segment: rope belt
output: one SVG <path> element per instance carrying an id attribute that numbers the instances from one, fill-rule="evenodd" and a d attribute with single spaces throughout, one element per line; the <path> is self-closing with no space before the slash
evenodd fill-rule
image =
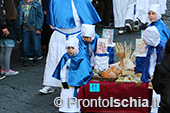
<path id="1" fill-rule="evenodd" d="M 66 36 L 66 40 L 68 40 L 68 38 L 71 34 L 72 35 L 76 34 L 82 31 L 80 29 L 79 31 L 72 33 L 65 33 L 57 29 L 54 30 L 57 31 L 60 33 L 65 35 Z"/>

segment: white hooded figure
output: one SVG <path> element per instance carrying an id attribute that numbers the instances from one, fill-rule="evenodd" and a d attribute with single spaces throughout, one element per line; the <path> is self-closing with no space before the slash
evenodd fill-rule
<path id="1" fill-rule="evenodd" d="M 93 76 L 92 69 L 91 65 L 89 61 L 85 55 L 79 51 L 79 40 L 76 38 L 72 38 L 68 40 L 66 44 L 67 53 L 64 54 L 61 59 L 54 72 L 52 76 L 62 82 L 61 94 L 60 95 L 63 100 L 64 104 L 59 109 L 60 112 L 78 112 L 80 111 L 80 107 L 78 107 L 77 103 L 73 102 L 76 100 L 72 99 L 70 101 L 70 98 L 75 97 L 77 97 L 78 92 L 80 87 L 86 85 L 92 77 Z M 69 107 L 68 105 L 69 103 Z"/>
<path id="2" fill-rule="evenodd" d="M 150 26 L 152 27 L 148 27 L 144 32 L 143 35 L 143 39 L 147 45 L 155 47 L 160 43 L 160 35 L 156 27 L 154 26 Z M 156 52 L 156 48 L 154 48 L 154 52 L 152 54 L 151 52 L 150 59 L 149 74 L 151 78 L 154 74 L 156 64 L 157 56 Z M 153 90 L 152 100 L 152 104 L 151 113 L 158 113 L 158 107 L 160 107 L 156 105 L 159 105 L 160 100 L 160 96 L 159 94 L 155 94 L 157 93 Z"/>
<path id="3" fill-rule="evenodd" d="M 94 62 L 94 58 L 97 46 L 97 40 L 99 37 L 95 32 L 95 25 L 83 24 L 82 25 L 82 33 L 77 36 L 77 37 L 79 40 L 79 46 L 80 52 L 81 50 L 83 54 L 84 53 L 87 58 L 88 58 L 90 62 L 92 67 L 95 65 Z"/>
<path id="4" fill-rule="evenodd" d="M 47 55 L 45 68 L 44 72 L 43 85 L 46 86 L 39 90 L 40 93 L 46 94 L 54 92 L 54 88 L 52 87 L 60 87 L 61 83 L 60 81 L 52 77 L 52 75 L 61 58 L 63 54 L 67 52 L 65 48 L 66 46 L 66 36 L 64 34 L 57 32 L 59 31 L 54 31 L 50 39 L 49 45 L 50 45 L 48 50 L 49 50 Z M 65 28 L 67 29 L 59 28 L 51 26 L 52 29 L 55 29 L 65 33 L 71 33 L 76 32 L 80 30 L 81 30 L 81 25 L 80 18 L 78 16 L 77 11 L 74 4 L 73 0 L 71 0 L 72 7 L 73 11 L 73 16 L 75 21 L 76 27 L 74 28 Z M 79 33 L 75 33 L 75 34 L 68 36 L 68 39 L 73 38 L 75 38 L 78 34 Z"/>
<path id="5" fill-rule="evenodd" d="M 82 24 L 82 35 L 80 36 L 85 37 L 83 36 L 87 37 L 91 37 L 91 39 L 89 43 L 89 54 L 91 65 L 94 66 L 94 52 L 90 43 L 91 42 L 95 39 L 95 25 Z M 82 39 L 85 41 L 85 40 L 83 37 Z"/>
<path id="6" fill-rule="evenodd" d="M 97 47 L 97 41 L 99 37 L 95 32 L 95 27 L 94 25 L 82 24 L 82 33 L 76 37 L 78 38 L 80 43 L 79 44 L 80 51 L 82 51 L 86 56 L 89 60 L 91 64 L 91 66 L 98 69 L 102 71 L 105 69 L 107 70 L 108 68 L 108 64 L 109 66 L 108 62 L 109 58 L 108 56 L 97 56 L 97 55 L 95 56 L 96 51 Z"/>
<path id="7" fill-rule="evenodd" d="M 78 108 L 76 103 L 74 103 L 74 99 L 69 101 L 70 96 L 71 97 L 74 97 L 74 94 L 73 96 L 75 89 L 74 87 L 69 87 L 69 89 L 65 89 L 63 88 L 62 87 L 60 96 L 63 100 L 63 101 L 65 104 L 61 107 L 59 109 L 60 112 L 78 112 L 80 111 L 80 107 L 79 106 Z M 79 52 L 79 48 L 78 46 L 79 40 L 77 38 L 71 38 L 73 39 L 69 39 L 66 43 L 66 50 L 69 47 L 74 47 L 74 55 L 72 56 L 76 56 Z M 67 82 L 70 64 L 70 60 L 72 59 L 67 60 L 67 61 L 65 65 L 62 69 L 60 73 L 61 79 L 62 84 L 63 82 Z M 75 104 L 71 104 L 70 108 L 69 106 L 68 108 L 68 103 L 71 102 Z M 77 92 L 78 94 L 79 89 L 78 87 Z"/>

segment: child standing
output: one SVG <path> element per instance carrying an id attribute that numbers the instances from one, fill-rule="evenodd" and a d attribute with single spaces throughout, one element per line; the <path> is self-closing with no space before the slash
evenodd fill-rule
<path id="1" fill-rule="evenodd" d="M 30 45 L 33 45 L 33 64 L 34 66 L 37 59 L 37 58 L 41 56 L 41 33 L 43 21 L 43 13 L 41 4 L 36 0 L 22 0 L 19 5 L 18 8 L 19 18 L 20 24 L 22 27 L 23 39 L 22 46 L 24 57 L 23 67 L 24 66 L 28 66 L 28 57 L 30 54 Z"/>
<path id="2" fill-rule="evenodd" d="M 143 70 L 142 74 L 141 81 L 148 83 L 148 84 L 148 85 L 152 87 L 152 85 L 151 80 L 153 79 L 153 75 L 155 70 L 156 63 L 160 62 L 162 60 L 164 51 L 165 45 L 170 35 L 170 32 L 168 28 L 165 24 L 161 19 L 161 13 L 160 4 L 152 4 L 148 12 L 148 15 L 149 19 L 151 22 L 148 27 L 145 31 L 146 32 L 144 37 L 149 38 L 148 41 L 149 42 L 153 42 L 150 44 L 148 44 L 147 41 L 145 41 L 149 46 L 147 54 L 146 59 L 144 66 L 145 68 Z M 153 34 L 153 32 L 157 32 L 157 31 L 159 32 L 155 34 L 160 34 L 159 39 L 160 37 L 160 42 L 157 46 L 155 45 L 150 45 L 153 43 L 157 43 L 158 40 L 155 39 L 157 36 Z M 153 94 L 152 96 L 153 100 L 158 99 L 160 99 L 160 95 L 156 94 L 156 93 L 153 89 Z M 158 110 L 158 106 L 156 107 L 152 107 L 151 112 L 152 112 L 156 113 Z M 154 28 L 151 32 L 147 29 L 152 29 L 150 28 Z M 150 81 L 148 82 L 148 80 L 150 77 Z M 154 29 L 155 26 L 157 29 L 156 31 L 155 27 Z"/>
<path id="3" fill-rule="evenodd" d="M 160 57 L 160 52 L 164 49 L 165 45 L 166 44 L 162 41 L 160 41 L 160 35 L 156 27 L 154 26 L 150 26 L 152 27 L 149 27 L 145 30 L 143 34 L 143 38 L 144 42 L 148 45 L 148 50 L 145 63 L 144 66 L 145 64 L 144 68 L 145 67 L 143 70 L 141 81 L 142 79 L 142 81 L 147 83 L 149 78 L 152 78 L 156 64 L 157 63 L 159 58 L 157 57 Z"/>
<path id="4" fill-rule="evenodd" d="M 148 27 L 151 26 L 155 26 L 158 30 L 160 34 L 160 40 L 165 42 L 166 43 L 170 35 L 170 32 L 168 28 L 165 24 L 161 19 L 162 15 L 161 17 L 161 13 L 160 4 L 152 4 L 149 10 L 148 15 L 149 19 L 151 22 L 148 26 Z"/>
<path id="5" fill-rule="evenodd" d="M 1 65 L 0 63 L 1 67 L 1 74 L 4 74 L 8 76 L 9 75 L 15 75 L 19 73 L 18 71 L 14 71 L 10 69 L 10 59 L 13 47 L 15 46 L 15 41 L 13 40 L 17 39 L 19 43 L 20 42 L 22 37 L 21 34 L 21 29 L 19 25 L 19 22 L 17 18 L 17 14 L 16 9 L 14 3 L 14 1 L 12 0 L 8 0 L 4 1 L 4 7 L 6 20 L 6 24 L 7 28 L 9 31 L 9 35 L 7 36 L 3 35 L 2 31 L 1 34 L 2 37 L 0 39 L 0 59 Z"/>
<path id="6" fill-rule="evenodd" d="M 170 35 L 170 32 L 168 28 L 165 24 L 161 19 L 161 15 L 160 4 L 152 4 L 148 12 L 148 16 L 151 22 L 148 26 L 148 28 L 151 27 L 155 26 L 157 29 L 160 35 L 160 41 L 163 48 L 162 47 L 162 51 L 160 51 L 159 57 L 157 61 L 159 60 L 160 62 L 163 57 L 163 51 L 165 50 L 163 50 L 165 47 L 165 45 Z M 144 78 L 142 78 L 143 83 L 144 82 L 148 82 L 148 80 Z M 152 35 L 150 36 L 154 38 Z M 152 67 L 155 67 L 156 63 L 155 65 Z M 148 76 L 146 75 L 142 77 Z M 153 74 L 154 73 L 150 74 L 153 75 Z M 145 67 L 144 69 L 146 69 Z M 149 83 L 151 83 L 150 81 Z M 152 80 L 152 77 L 151 78 Z"/>
<path id="7" fill-rule="evenodd" d="M 88 60 L 81 52 L 81 50 L 79 53 L 79 46 L 78 44 L 79 42 L 77 38 L 72 38 L 68 40 L 66 45 L 67 53 L 64 54 L 61 59 L 57 67 L 54 72 L 53 77 L 57 79 L 61 80 L 63 86 L 61 90 L 61 97 L 65 103 L 64 106 L 59 108 L 59 111 L 62 112 L 79 112 L 80 110 L 81 109 L 77 107 L 77 104 L 72 105 L 74 106 L 68 107 L 68 101 L 69 97 L 76 97 L 80 86 L 82 86 L 88 83 L 88 82 L 91 78 L 93 73 L 91 73 L 92 69 L 92 68 L 89 61 Z"/>
<path id="8" fill-rule="evenodd" d="M 163 51 L 165 50 L 163 50 L 165 47 L 165 45 L 170 35 L 170 32 L 168 28 L 165 24 L 161 19 L 161 15 L 160 4 L 152 4 L 148 12 L 148 16 L 151 22 L 148 26 L 148 28 L 151 27 L 155 26 L 157 29 L 160 35 L 160 39 L 162 47 L 163 47 L 162 51 L 160 51 L 159 57 L 157 61 L 159 60 L 160 62 L 163 57 Z M 147 83 L 148 81 L 148 75 L 147 73 L 145 76 L 142 74 L 142 77 L 147 77 L 147 78 L 142 78 L 142 81 Z M 149 82 L 150 84 L 151 86 L 151 82 Z M 155 68 L 156 63 L 154 66 Z M 153 74 L 154 73 L 150 74 L 153 75 Z M 144 69 L 146 69 L 145 67 Z M 145 73 L 144 71 L 143 73 Z M 152 80 L 152 77 L 151 78 Z"/>
<path id="9" fill-rule="evenodd" d="M 156 64 L 158 63 L 160 58 L 159 59 L 162 50 L 165 48 L 165 44 L 164 42 L 160 40 L 160 35 L 156 27 L 154 26 L 150 26 L 152 27 L 148 27 L 144 32 L 143 35 L 143 39 L 145 43 L 149 46 L 148 49 L 147 55 L 146 58 L 144 65 L 144 68 L 142 74 L 141 81 L 148 83 L 148 85 L 152 87 L 152 85 L 151 81 L 153 78 L 154 73 Z M 153 95 L 152 97 L 154 102 L 156 99 L 160 99 L 160 95 L 156 94 L 156 93 L 153 89 Z M 151 112 L 156 113 L 157 113 L 158 107 L 159 106 L 153 106 L 151 110 Z"/>
<path id="10" fill-rule="evenodd" d="M 79 40 L 79 45 L 80 51 L 82 51 L 88 59 L 89 59 L 92 66 L 93 68 L 94 64 L 94 58 L 97 46 L 97 40 L 99 37 L 95 32 L 95 25 L 83 24 L 82 25 L 82 33 L 80 33 L 77 37 Z"/>

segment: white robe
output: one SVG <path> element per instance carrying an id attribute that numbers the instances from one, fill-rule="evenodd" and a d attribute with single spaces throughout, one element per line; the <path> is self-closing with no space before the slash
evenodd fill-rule
<path id="1" fill-rule="evenodd" d="M 44 74 L 43 85 L 47 86 L 60 87 L 61 83 L 60 81 L 52 77 L 52 75 L 61 58 L 64 54 L 65 52 L 66 54 L 66 37 L 65 35 L 58 32 L 59 31 L 54 31 L 50 39 L 49 45 L 48 52 L 46 60 L 46 62 Z M 67 33 L 73 33 L 78 31 L 81 30 L 81 23 L 77 13 L 77 11 L 73 2 L 73 0 L 72 0 L 72 4 L 73 14 L 76 25 L 76 27 L 74 28 L 62 29 L 56 28 L 52 26 L 50 26 L 54 29 L 57 29 L 62 32 Z M 67 38 L 76 38 L 76 37 L 79 33 L 73 35 L 71 35 Z"/>
<path id="2" fill-rule="evenodd" d="M 152 98 L 152 102 L 151 107 L 152 105 L 151 109 L 151 113 L 158 113 L 159 105 L 161 99 L 160 94 L 157 94 L 154 89 L 153 91 Z"/>
<path id="3" fill-rule="evenodd" d="M 74 99 L 70 99 L 70 101 L 69 103 L 69 98 L 74 98 L 73 94 L 74 95 L 75 88 L 73 87 L 69 87 L 69 89 L 66 89 L 62 88 L 61 91 L 60 97 L 63 99 L 64 103 L 65 104 L 61 107 L 59 109 L 60 112 L 68 112 L 66 113 L 70 112 L 74 113 L 72 112 L 80 112 L 80 105 L 79 107 L 78 102 L 73 104 L 73 103 L 75 100 Z M 72 104 L 70 104 L 70 107 L 67 105 L 72 102 Z M 79 89 L 78 87 L 77 92 L 78 94 Z"/>
<path id="4" fill-rule="evenodd" d="M 138 18 L 141 22 L 145 24 L 147 22 L 149 22 L 148 14 L 149 6 L 149 0 L 137 0 L 136 5 L 136 10 L 135 19 L 137 19 Z"/>
<path id="5" fill-rule="evenodd" d="M 69 98 L 70 98 L 74 97 L 74 93 L 75 89 L 74 87 L 69 87 L 69 89 L 66 89 L 62 88 L 61 91 L 60 96 L 63 100 L 64 101 L 64 105 L 61 107 L 59 109 L 60 112 L 80 112 L 80 106 L 79 108 L 77 103 L 75 103 L 73 105 L 74 99 L 72 99 L 69 103 Z M 67 82 L 68 80 L 68 75 L 69 69 L 66 67 L 70 67 L 70 60 L 71 59 L 67 60 L 66 64 L 65 64 L 60 73 L 61 78 L 61 82 Z M 71 106 L 69 108 L 68 104 L 70 103 L 72 102 Z M 78 87 L 77 92 L 78 94 L 79 89 Z"/>
<path id="6" fill-rule="evenodd" d="M 115 28 L 125 27 L 126 12 L 126 8 L 128 4 L 129 0 L 113 0 L 113 5 L 114 19 L 114 23 L 115 27 L 114 25 Z"/>
<path id="7" fill-rule="evenodd" d="M 157 58 L 156 49 L 154 47 L 154 51 L 155 52 L 151 53 L 150 58 L 150 62 L 149 73 L 150 77 L 154 75 L 155 68 L 156 66 L 156 62 Z"/>
<path id="8" fill-rule="evenodd" d="M 129 1 L 126 8 L 126 16 L 125 20 L 129 19 L 134 20 L 134 14 L 135 6 L 134 8 L 135 5 L 137 0 L 127 0 Z"/>

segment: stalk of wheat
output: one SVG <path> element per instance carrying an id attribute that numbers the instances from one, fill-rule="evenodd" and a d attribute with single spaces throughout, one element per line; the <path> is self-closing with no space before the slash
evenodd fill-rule
<path id="1" fill-rule="evenodd" d="M 135 54 L 136 50 L 136 48 L 133 52 L 132 54 L 132 42 L 130 42 L 129 46 L 125 40 L 124 44 L 120 43 L 117 42 L 115 48 L 115 50 L 116 54 L 121 52 L 125 52 L 125 58 L 129 59 L 133 62 L 135 62 L 136 58 L 134 54 Z"/>

